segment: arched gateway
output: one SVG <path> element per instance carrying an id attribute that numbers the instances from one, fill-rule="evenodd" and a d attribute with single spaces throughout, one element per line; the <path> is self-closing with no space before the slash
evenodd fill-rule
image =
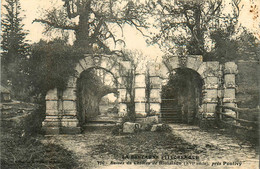
<path id="1" fill-rule="evenodd" d="M 135 76 L 134 87 L 135 116 L 137 121 L 142 119 L 150 115 L 156 115 L 162 118 L 163 109 L 162 105 L 162 87 L 164 83 L 169 77 L 168 75 L 179 69 L 191 71 L 195 75 L 201 80 L 201 86 L 200 90 L 202 98 L 195 114 L 201 124 L 206 124 L 215 118 L 216 107 L 218 102 L 222 102 L 224 105 L 236 107 L 236 101 L 235 97 L 236 89 L 235 76 L 237 73 L 237 65 L 233 62 L 228 62 L 224 64 L 215 61 L 203 62 L 202 56 L 198 55 L 190 55 L 186 56 L 172 56 L 164 59 L 162 63 L 149 62 L 148 71 L 144 70 L 145 71 L 136 72 Z M 92 68 L 101 68 L 110 72 L 117 81 L 117 88 L 119 107 L 119 117 L 124 117 L 127 113 L 127 104 L 130 100 L 126 88 L 126 82 L 128 78 L 129 72 L 132 66 L 129 61 L 124 61 L 116 57 L 109 55 L 86 55 L 85 59 L 80 60 L 75 68 L 76 72 L 76 76 L 70 76 L 65 91 L 59 91 L 55 89 L 49 91 L 46 96 L 46 117 L 42 124 L 47 134 L 71 133 L 73 134 L 81 132 L 79 122 L 81 120 L 80 113 L 77 108 L 77 103 L 78 97 L 77 92 L 77 82 L 81 75 L 83 73 Z M 229 115 L 235 116 L 234 112 L 227 110 Z"/>
<path id="2" fill-rule="evenodd" d="M 196 115 L 199 119 L 200 123 L 203 124 L 206 122 L 206 124 L 211 123 L 215 117 L 216 107 L 218 102 L 223 102 L 224 105 L 232 106 L 235 107 L 236 105 L 235 95 L 236 89 L 235 76 L 237 73 L 237 65 L 233 62 L 228 62 L 222 65 L 218 62 L 214 61 L 204 62 L 202 56 L 198 55 L 190 55 L 186 56 L 172 56 L 167 58 L 163 60 L 163 63 L 150 63 L 149 68 L 149 78 L 151 88 L 150 91 L 150 96 L 148 105 L 149 109 L 148 112 L 153 112 L 163 118 L 162 91 L 163 82 L 169 78 L 168 75 L 174 72 L 178 69 L 186 69 L 191 70 L 199 75 L 202 80 L 202 87 L 201 93 L 202 97 L 201 104 Z M 235 116 L 234 112 L 230 111 L 229 114 Z"/>
<path id="3" fill-rule="evenodd" d="M 77 82 L 80 78 L 83 73 L 91 69 L 96 68 L 100 68 L 105 70 L 112 74 L 112 75 L 116 81 L 117 87 L 116 89 L 118 94 L 119 110 L 119 117 L 124 116 L 127 112 L 127 108 L 126 104 L 128 101 L 126 92 L 125 81 L 128 75 L 128 72 L 131 67 L 131 63 L 127 61 L 120 60 L 117 56 L 109 55 L 86 55 L 85 59 L 81 59 L 75 68 L 76 72 L 74 76 L 70 76 L 65 90 L 59 92 L 56 88 L 49 91 L 46 96 L 46 117 L 42 124 L 44 130 L 46 134 L 73 133 L 71 134 L 80 133 L 80 128 L 79 121 L 82 121 L 82 115 L 78 110 L 77 104 L 78 100 Z"/>

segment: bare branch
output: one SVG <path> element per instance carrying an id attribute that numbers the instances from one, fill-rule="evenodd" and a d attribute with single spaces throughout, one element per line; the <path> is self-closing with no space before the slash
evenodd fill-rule
<path id="1" fill-rule="evenodd" d="M 77 26 L 75 25 L 72 26 L 68 25 L 61 25 L 57 23 L 55 23 L 42 19 L 34 19 L 32 23 L 37 22 L 44 24 L 46 24 L 54 28 L 58 28 L 68 30 L 77 30 Z"/>

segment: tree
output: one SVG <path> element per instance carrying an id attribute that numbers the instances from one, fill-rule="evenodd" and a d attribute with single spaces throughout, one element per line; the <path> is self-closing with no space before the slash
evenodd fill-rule
<path id="1" fill-rule="evenodd" d="M 62 9 L 57 9 L 47 10 L 44 18 L 34 20 L 35 22 L 39 22 L 46 25 L 46 31 L 59 30 L 63 31 L 70 30 L 74 31 L 76 39 L 75 46 L 81 49 L 86 53 L 91 51 L 93 44 L 98 44 L 98 46 L 106 52 L 109 53 L 110 51 L 108 44 L 111 40 L 116 44 L 119 42 L 123 42 L 123 40 L 117 38 L 116 33 L 114 33 L 121 29 L 122 33 L 124 24 L 128 24 L 133 26 L 137 29 L 141 31 L 140 28 L 145 28 L 145 17 L 138 12 L 142 10 L 142 6 L 135 3 L 131 1 L 121 0 L 123 1 L 107 0 L 103 1 L 97 0 L 61 0 L 65 3 Z M 78 19 L 78 22 L 75 22 L 75 19 Z"/>
<path id="2" fill-rule="evenodd" d="M 229 33 L 219 29 L 214 32 L 210 36 L 214 44 L 214 48 L 208 54 L 208 59 L 210 59 L 210 56 L 220 62 L 232 61 L 243 60 L 254 60 L 259 61 L 260 49 L 258 46 L 259 45 L 259 41 L 252 33 L 248 32 L 245 28 L 241 27 L 241 30 L 236 31 L 237 36 L 233 37 L 230 37 Z"/>
<path id="3" fill-rule="evenodd" d="M 168 53 L 175 54 L 200 54 L 205 55 L 211 50 L 210 46 L 206 42 L 210 42 L 210 34 L 216 30 L 221 28 L 222 29 L 227 30 L 229 34 L 234 33 L 234 26 L 237 22 L 237 18 L 239 14 L 239 6 L 240 0 L 232 0 L 232 3 L 227 4 L 225 0 L 212 0 L 204 1 L 198 0 L 194 1 L 184 0 L 168 1 L 161 0 L 157 1 L 151 1 L 148 5 L 148 9 L 155 11 L 155 15 L 157 16 L 158 24 L 154 25 L 159 29 L 159 33 L 156 33 L 153 38 L 152 43 L 156 43 L 160 44 L 163 49 Z M 224 12 L 226 8 L 231 9 L 229 13 Z"/>
<path id="4" fill-rule="evenodd" d="M 1 61 L 2 65 L 1 71 L 2 77 L 2 83 L 10 84 L 12 88 L 14 93 L 18 96 L 18 95 L 23 93 L 26 88 L 26 77 L 27 75 L 24 69 L 23 65 L 26 61 L 26 57 L 28 53 L 29 46 L 26 42 L 25 38 L 27 34 L 23 27 L 21 13 L 21 8 L 19 0 L 6 0 L 6 4 L 2 5 L 6 11 L 3 14 L 3 18 L 1 22 L 2 26 L 2 39 L 1 43 L 2 51 Z"/>
<path id="5" fill-rule="evenodd" d="M 44 97 L 47 91 L 54 88 L 63 89 L 66 87 L 67 81 L 69 76 L 75 74 L 74 68 L 79 59 L 83 57 L 83 55 L 80 55 L 76 49 L 75 51 L 72 46 L 67 44 L 66 41 L 59 39 L 55 39 L 49 42 L 47 42 L 42 40 L 37 43 L 31 45 L 31 52 L 30 57 L 27 63 L 29 78 L 30 82 L 30 86 L 32 86 L 33 90 L 31 94 L 33 96 L 40 97 Z"/>

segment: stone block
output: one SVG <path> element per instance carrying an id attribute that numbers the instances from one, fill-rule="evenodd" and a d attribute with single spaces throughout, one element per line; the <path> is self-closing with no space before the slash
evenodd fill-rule
<path id="1" fill-rule="evenodd" d="M 150 116 L 146 117 L 145 119 L 143 119 L 145 123 L 151 124 L 155 124 L 159 123 L 159 119 L 158 116 Z"/>
<path id="2" fill-rule="evenodd" d="M 151 89 L 150 94 L 150 101 L 153 102 L 161 102 L 161 90 L 159 89 Z"/>
<path id="3" fill-rule="evenodd" d="M 161 81 L 160 77 L 156 76 L 152 77 L 150 77 L 150 82 L 151 88 L 154 88 L 152 89 L 156 88 L 160 89 L 161 87 Z"/>
<path id="4" fill-rule="evenodd" d="M 49 119 L 45 119 L 42 123 L 42 126 L 47 127 L 56 127 L 60 126 L 60 120 L 56 119 L 51 119 L 53 120 Z"/>
<path id="5" fill-rule="evenodd" d="M 213 76 L 205 78 L 205 83 L 208 84 L 218 84 L 219 82 L 219 81 L 218 77 L 211 77 Z"/>
<path id="6" fill-rule="evenodd" d="M 179 58 L 176 56 L 170 58 L 164 63 L 168 65 L 166 66 L 171 69 L 169 70 L 171 71 L 179 67 Z"/>
<path id="7" fill-rule="evenodd" d="M 224 98 L 230 98 L 235 99 L 235 96 L 236 90 L 232 88 L 225 88 L 224 91 Z"/>
<path id="8" fill-rule="evenodd" d="M 127 90 L 125 89 L 118 89 L 119 95 L 118 100 L 119 98 L 119 102 L 124 102 L 128 101 L 127 94 Z M 128 97 L 130 97 L 129 95 Z"/>
<path id="9" fill-rule="evenodd" d="M 161 105 L 160 103 L 150 103 L 150 110 L 151 112 L 155 111 L 156 114 L 160 113 Z"/>
<path id="10" fill-rule="evenodd" d="M 127 115 L 127 105 L 123 103 L 120 103 L 119 106 L 119 113 L 118 111 L 119 117 L 123 117 Z"/>
<path id="11" fill-rule="evenodd" d="M 76 101 L 66 100 L 64 100 L 63 103 L 63 109 L 66 110 L 76 110 Z"/>
<path id="12" fill-rule="evenodd" d="M 237 74 L 238 72 L 237 66 L 235 62 L 226 62 L 224 66 L 224 73 L 227 74 Z"/>
<path id="13" fill-rule="evenodd" d="M 135 87 L 146 87 L 146 82 L 145 75 L 143 74 L 137 74 L 139 75 L 135 75 Z"/>
<path id="14" fill-rule="evenodd" d="M 44 133 L 44 134 L 49 135 L 56 135 L 60 134 L 60 128 L 58 127 L 42 127 L 42 129 Z"/>
<path id="15" fill-rule="evenodd" d="M 109 60 L 107 58 L 103 57 L 100 63 L 100 67 L 105 68 L 109 70 L 110 70 L 109 67 L 110 69 Z"/>
<path id="16" fill-rule="evenodd" d="M 145 118 L 147 115 L 147 113 L 142 111 L 135 111 L 136 117 L 137 118 Z"/>
<path id="17" fill-rule="evenodd" d="M 210 76 L 214 76 L 218 77 L 219 75 L 219 71 L 220 65 L 219 67 L 219 62 L 213 61 L 209 62 L 206 62 L 207 67 L 205 72 L 203 72 L 207 75 L 204 75 L 208 77 Z"/>
<path id="18" fill-rule="evenodd" d="M 159 131 L 163 129 L 163 124 L 154 124 L 151 129 L 152 132 L 157 131 Z"/>
<path id="19" fill-rule="evenodd" d="M 210 76 L 208 77 L 207 77 L 203 80 L 205 80 L 205 88 L 208 89 L 217 89 L 219 86 L 219 78 L 218 77 Z"/>
<path id="20" fill-rule="evenodd" d="M 60 113 L 56 110 L 52 110 L 54 109 L 49 110 L 51 109 L 46 109 L 46 115 L 48 116 L 49 115 L 53 116 L 54 115 L 58 115 Z"/>
<path id="21" fill-rule="evenodd" d="M 80 64 L 84 69 L 85 70 L 89 69 L 88 68 L 88 66 L 85 60 L 86 59 L 82 59 L 78 62 L 80 62 Z"/>
<path id="22" fill-rule="evenodd" d="M 215 113 L 216 111 L 216 105 L 218 104 L 214 103 L 206 103 L 204 107 L 204 111 L 202 112 L 207 113 Z"/>
<path id="23" fill-rule="evenodd" d="M 80 134 L 81 132 L 81 131 L 80 127 L 61 127 L 60 132 L 62 134 L 72 134 L 70 135 L 76 134 Z"/>
<path id="24" fill-rule="evenodd" d="M 236 87 L 235 78 L 235 74 L 226 74 L 224 77 L 224 81 L 225 87 L 230 88 L 235 88 Z"/>
<path id="25" fill-rule="evenodd" d="M 233 108 L 237 107 L 236 103 L 230 102 L 226 102 L 225 101 L 224 106 L 233 107 L 235 107 Z M 228 109 L 225 109 L 225 112 L 231 111 L 233 110 Z"/>
<path id="26" fill-rule="evenodd" d="M 145 92 L 147 92 L 145 90 L 147 89 L 143 88 L 136 88 L 135 91 L 135 101 L 146 101 L 146 96 Z"/>
<path id="27" fill-rule="evenodd" d="M 89 68 L 94 66 L 94 62 L 92 58 L 92 56 L 88 56 L 84 58 L 85 62 L 86 62 L 86 66 L 85 70 Z"/>
<path id="28" fill-rule="evenodd" d="M 134 133 L 136 131 L 140 128 L 140 124 L 136 123 L 126 122 L 123 124 L 123 133 Z"/>
<path id="29" fill-rule="evenodd" d="M 67 89 L 63 91 L 63 100 L 76 100 L 77 98 L 76 92 L 76 88 L 67 88 Z"/>
<path id="30" fill-rule="evenodd" d="M 187 68 L 193 69 L 193 70 L 197 71 L 201 64 L 202 64 L 203 60 L 202 56 L 200 55 L 191 55 L 187 57 Z"/>
<path id="31" fill-rule="evenodd" d="M 150 62 L 148 63 L 149 69 L 149 75 L 152 76 L 159 76 L 160 75 L 160 71 L 162 66 L 160 63 Z"/>
<path id="32" fill-rule="evenodd" d="M 76 116 L 77 115 L 77 111 L 75 110 L 65 110 L 64 112 L 63 110 L 63 115 L 66 116 Z"/>
<path id="33" fill-rule="evenodd" d="M 146 103 L 138 102 L 136 102 L 135 105 L 135 111 L 141 112 L 145 112 L 146 108 Z"/>
<path id="34" fill-rule="evenodd" d="M 57 89 L 58 88 L 54 88 L 54 89 L 49 90 L 46 95 L 45 99 L 48 100 L 58 100 Z"/>
<path id="35" fill-rule="evenodd" d="M 161 67 L 159 73 L 160 71 L 160 77 L 166 79 L 168 78 L 168 75 L 169 71 L 164 62 Z"/>
<path id="36" fill-rule="evenodd" d="M 203 79 L 204 77 L 204 72 L 206 71 L 207 65 L 206 67 L 206 62 L 202 62 L 204 63 L 201 63 L 199 69 L 198 67 L 197 71 L 202 77 Z"/>
<path id="37" fill-rule="evenodd" d="M 140 119 L 139 120 L 140 126 L 141 124 L 141 129 L 144 130 L 150 130 L 153 124 L 157 124 L 159 123 L 159 119 L 158 116 L 150 116 Z"/>
<path id="38" fill-rule="evenodd" d="M 223 102 L 228 103 L 236 103 L 236 98 L 223 98 Z"/>
<path id="39" fill-rule="evenodd" d="M 61 125 L 64 127 L 77 127 L 78 125 L 78 121 L 77 120 L 71 121 L 63 121 L 62 119 Z"/>
<path id="40" fill-rule="evenodd" d="M 205 98 L 209 99 L 213 98 L 217 98 L 218 94 L 218 90 L 216 89 L 206 89 L 204 90 L 205 92 Z"/>
<path id="41" fill-rule="evenodd" d="M 46 100 L 46 110 L 58 110 L 58 101 L 56 100 Z"/>
<path id="42" fill-rule="evenodd" d="M 82 70 L 83 72 L 84 70 L 81 66 L 80 64 L 77 64 L 75 68 L 75 70 L 79 73 L 77 74 L 81 74 Z"/>

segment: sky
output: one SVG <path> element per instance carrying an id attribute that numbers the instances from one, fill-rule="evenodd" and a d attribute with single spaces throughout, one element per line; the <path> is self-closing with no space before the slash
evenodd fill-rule
<path id="1" fill-rule="evenodd" d="M 20 0 L 23 11 L 24 10 L 23 14 L 27 16 L 22 20 L 25 25 L 24 28 L 29 31 L 27 38 L 31 43 L 38 42 L 41 38 L 46 39 L 51 39 L 42 33 L 45 27 L 39 23 L 32 23 L 35 18 L 40 18 L 43 11 L 51 7 L 59 6 L 63 4 L 61 0 Z M 140 51 L 145 55 L 152 59 L 156 59 L 160 58 L 163 54 L 157 45 L 149 46 L 146 44 L 145 39 L 140 32 L 129 26 L 125 26 L 124 35 L 122 38 L 126 41 L 126 49 L 132 50 L 136 50 Z M 258 17 L 260 8 L 259 9 L 260 0 L 241 0 L 240 6 L 242 10 L 241 11 L 239 21 L 243 26 L 247 27 L 250 31 L 254 32 L 256 36 L 260 39 L 260 17 Z M 71 39 L 73 39 L 73 34 L 71 34 Z"/>

